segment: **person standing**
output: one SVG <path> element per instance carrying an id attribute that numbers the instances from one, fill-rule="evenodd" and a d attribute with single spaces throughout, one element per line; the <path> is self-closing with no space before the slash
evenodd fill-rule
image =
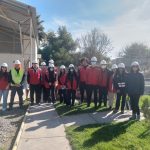
<path id="1" fill-rule="evenodd" d="M 119 109 L 120 105 L 120 101 L 122 100 L 121 105 L 121 111 L 122 115 L 124 113 L 124 109 L 126 100 L 127 90 L 127 84 L 126 86 L 127 82 L 127 74 L 125 70 L 125 65 L 124 63 L 120 63 L 119 65 L 118 63 L 118 69 L 114 77 L 114 86 L 117 91 L 117 95 L 116 104 L 115 108 L 114 113 L 117 113 Z"/>
<path id="2" fill-rule="evenodd" d="M 27 80 L 30 87 L 30 96 L 31 106 L 35 105 L 34 104 L 34 93 L 36 96 L 36 104 L 40 104 L 41 96 L 41 78 L 42 76 L 41 69 L 39 68 L 37 60 L 34 60 L 32 63 L 32 67 L 28 69 L 28 71 Z"/>
<path id="3" fill-rule="evenodd" d="M 109 75 L 109 79 L 108 92 L 108 98 L 109 102 L 108 100 L 109 105 L 109 109 L 111 110 L 113 106 L 114 99 L 116 99 L 116 90 L 113 83 L 114 77 L 116 73 L 118 66 L 115 64 L 113 64 L 111 70 L 112 70 Z"/>
<path id="4" fill-rule="evenodd" d="M 25 75 L 23 70 L 21 66 L 21 62 L 18 60 L 17 59 L 14 63 L 14 68 L 11 69 L 9 75 L 9 82 L 11 85 L 11 93 L 9 107 L 10 111 L 13 108 L 14 98 L 16 94 L 16 91 L 19 97 L 19 105 L 21 109 L 23 106 L 23 86 Z"/>
<path id="5" fill-rule="evenodd" d="M 140 120 L 140 115 L 139 102 L 140 96 L 144 94 L 144 77 L 142 73 L 140 73 L 140 67 L 138 62 L 136 61 L 131 64 L 131 70 L 129 74 L 128 73 L 127 84 L 127 92 L 130 98 L 131 107 L 132 111 L 132 118 L 131 116 L 130 120 L 136 120 L 134 119 Z"/>
<path id="6" fill-rule="evenodd" d="M 86 57 L 85 57 L 81 59 L 81 64 L 78 68 L 79 83 L 80 94 L 81 96 L 80 103 L 83 103 L 84 99 L 84 95 L 86 91 L 86 72 L 88 65 L 88 61 Z"/>
<path id="7" fill-rule="evenodd" d="M 107 107 L 107 101 L 108 89 L 109 75 L 110 72 L 109 71 L 107 68 L 107 62 L 104 60 L 102 60 L 100 64 L 101 66 L 99 78 L 99 87 L 100 85 L 99 90 L 99 105 L 101 108 L 102 102 L 104 103 L 104 107 Z"/>
<path id="8" fill-rule="evenodd" d="M 1 66 L 0 73 L 0 102 L 3 96 L 3 100 L 2 111 L 6 111 L 7 109 L 7 101 L 9 89 L 9 79 L 8 81 L 9 78 L 8 67 L 7 63 L 3 63 Z"/>
<path id="9" fill-rule="evenodd" d="M 54 64 L 49 64 L 48 73 L 47 75 L 46 73 L 45 79 L 48 84 L 49 84 L 49 88 L 46 89 L 49 91 L 47 91 L 49 95 L 48 101 L 50 104 L 50 102 L 54 104 L 56 100 L 55 95 L 55 87 L 56 79 L 57 75 L 55 71 L 55 67 Z"/>
<path id="10" fill-rule="evenodd" d="M 92 57 L 91 60 L 91 65 L 88 66 L 86 72 L 86 78 L 87 94 L 87 107 L 90 107 L 92 95 L 93 91 L 94 93 L 94 100 L 95 108 L 97 108 L 97 95 L 98 87 L 99 77 L 100 73 L 99 75 L 100 72 L 99 69 L 97 65 L 97 59 L 96 57 Z"/>
<path id="11" fill-rule="evenodd" d="M 47 92 L 44 82 L 45 84 L 45 77 L 47 70 L 48 72 L 46 65 L 45 61 L 44 63 L 43 61 L 41 64 L 41 70 L 42 74 L 41 81 L 41 94 L 43 97 L 43 102 L 46 103 L 48 98 L 47 97 Z"/>
<path id="12" fill-rule="evenodd" d="M 66 97 L 67 99 L 66 92 L 66 84 L 65 86 L 66 80 L 66 75 L 67 77 L 66 71 L 66 67 L 63 65 L 61 65 L 60 68 L 60 72 L 58 76 L 58 91 L 60 99 L 60 103 L 62 103 L 66 104 L 67 102 Z"/>
<path id="13" fill-rule="evenodd" d="M 67 94 L 67 105 L 72 106 L 74 106 L 76 95 L 76 91 L 78 87 L 78 79 L 77 74 L 75 70 L 75 68 L 73 64 L 71 64 L 70 63 L 69 68 L 66 79 Z"/>

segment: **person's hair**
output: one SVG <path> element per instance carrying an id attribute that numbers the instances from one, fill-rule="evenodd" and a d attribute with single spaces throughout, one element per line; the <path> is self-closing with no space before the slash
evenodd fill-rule
<path id="1" fill-rule="evenodd" d="M 6 70 L 3 74 L 2 69 L 2 68 L 1 66 L 0 73 L 0 78 L 4 77 L 3 76 L 7 79 L 8 79 L 8 76 L 7 67 Z"/>
<path id="2" fill-rule="evenodd" d="M 80 60 L 81 64 L 84 60 L 85 61 L 88 63 L 88 59 L 86 57 L 82 57 Z"/>

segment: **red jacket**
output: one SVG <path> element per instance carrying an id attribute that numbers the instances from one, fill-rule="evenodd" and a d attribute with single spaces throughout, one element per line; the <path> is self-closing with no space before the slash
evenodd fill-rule
<path id="1" fill-rule="evenodd" d="M 101 68 L 100 72 L 99 81 L 99 86 L 103 87 L 107 87 L 108 89 L 109 76 L 109 72 L 106 68 L 106 70 L 102 70 Z"/>
<path id="2" fill-rule="evenodd" d="M 61 89 L 62 89 L 63 86 L 66 86 L 66 80 L 67 74 L 66 73 L 62 74 L 64 75 L 58 76 L 58 87 L 56 88 Z"/>
<path id="3" fill-rule="evenodd" d="M 68 73 L 66 79 L 66 83 L 67 89 L 77 90 L 76 89 L 78 88 L 78 84 L 77 77 L 74 73 L 73 76 L 72 75 L 69 75 Z M 68 79 L 71 78 L 71 76 L 73 77 L 72 78 L 74 80 Z"/>
<path id="4" fill-rule="evenodd" d="M 36 70 L 32 67 L 28 69 L 28 74 L 27 79 L 29 84 L 36 85 L 41 84 L 41 79 L 42 73 L 40 68 L 39 68 Z"/>
<path id="5" fill-rule="evenodd" d="M 79 76 L 79 82 L 86 82 L 86 71 L 88 66 L 86 66 L 86 67 L 81 65 L 81 67 L 80 65 L 78 70 Z"/>
<path id="6" fill-rule="evenodd" d="M 114 75 L 111 75 L 109 79 L 108 90 L 108 91 L 112 93 L 116 93 L 116 90 L 113 84 L 113 81 Z"/>
<path id="7" fill-rule="evenodd" d="M 100 72 L 98 67 L 97 66 L 93 67 L 94 66 L 89 66 L 88 68 L 87 66 L 86 73 L 86 84 L 91 85 L 98 85 L 99 78 Z"/>
<path id="8" fill-rule="evenodd" d="M 44 85 L 45 81 L 45 77 L 47 70 L 48 69 L 42 69 L 41 72 L 41 76 L 42 80 L 41 78 L 41 84 Z"/>
<path id="9" fill-rule="evenodd" d="M 7 77 L 2 76 L 0 79 L 0 90 L 6 90 L 7 86 L 9 85 L 8 80 L 8 74 L 7 72 Z"/>

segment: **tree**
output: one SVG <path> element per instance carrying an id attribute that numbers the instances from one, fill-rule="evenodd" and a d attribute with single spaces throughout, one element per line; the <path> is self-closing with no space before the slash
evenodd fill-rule
<path id="1" fill-rule="evenodd" d="M 149 47 L 143 44 L 144 43 L 139 43 L 135 42 L 135 43 L 130 44 L 132 45 L 128 45 L 120 52 L 119 53 L 119 57 L 125 58 L 124 59 L 126 64 L 129 65 L 134 61 L 138 61 L 141 65 L 147 65 L 149 61 L 150 57 L 150 51 Z"/>
<path id="2" fill-rule="evenodd" d="M 42 24 L 43 24 L 44 21 L 40 19 L 40 15 L 39 15 L 35 18 L 37 19 L 38 33 L 38 38 L 41 43 L 44 39 L 45 41 L 46 35 L 45 31 L 44 33 L 44 28 Z"/>
<path id="3" fill-rule="evenodd" d="M 72 36 L 67 30 L 65 26 L 61 26 L 60 28 L 59 26 L 57 33 L 55 33 L 52 31 L 48 33 L 47 34 L 47 39 L 44 45 L 44 47 L 42 51 L 41 49 L 42 59 L 45 60 L 48 64 L 48 60 L 51 58 L 54 59 L 56 64 L 59 65 L 63 64 L 67 65 L 72 62 L 73 62 L 73 58 L 71 54 L 71 52 L 75 51 L 76 49 L 76 43 L 73 39 Z"/>
<path id="4" fill-rule="evenodd" d="M 101 31 L 99 31 L 99 30 L 95 28 L 89 32 L 85 35 L 81 37 L 80 41 L 79 39 L 80 47 L 82 50 L 85 56 L 87 56 L 89 58 L 93 56 L 97 56 L 99 60 L 100 58 L 101 60 L 104 56 L 106 57 L 108 53 L 112 50 L 112 47 L 111 42 L 107 35 Z"/>

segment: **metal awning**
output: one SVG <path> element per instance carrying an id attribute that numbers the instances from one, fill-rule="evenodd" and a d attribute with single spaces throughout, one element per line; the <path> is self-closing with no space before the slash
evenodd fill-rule
<path id="1" fill-rule="evenodd" d="M 36 44 L 36 49 L 34 52 L 36 56 L 35 55 L 35 60 L 37 56 L 38 38 L 38 31 L 36 15 L 36 9 L 33 7 L 23 3 L 19 2 L 15 0 L 0 0 L 0 34 L 5 32 L 5 34 L 9 34 L 9 38 L 11 36 L 11 32 L 15 37 L 17 39 L 12 41 L 17 43 L 17 44 L 15 48 L 17 48 L 21 49 L 20 50 L 22 57 L 24 61 L 24 54 L 27 48 L 29 49 L 29 45 L 31 50 L 31 55 L 30 59 L 32 62 L 33 51 L 32 47 L 33 49 L 32 43 L 33 45 L 33 39 Z M 7 42 L 9 43 L 11 41 L 1 41 L 0 45 L 1 44 L 3 44 L 5 47 L 5 43 L 3 42 Z M 20 43 L 20 48 L 18 44 L 18 40 Z M 18 50 L 16 50 L 16 53 L 18 53 Z M 24 42 L 26 43 L 28 44 L 24 44 Z"/>

